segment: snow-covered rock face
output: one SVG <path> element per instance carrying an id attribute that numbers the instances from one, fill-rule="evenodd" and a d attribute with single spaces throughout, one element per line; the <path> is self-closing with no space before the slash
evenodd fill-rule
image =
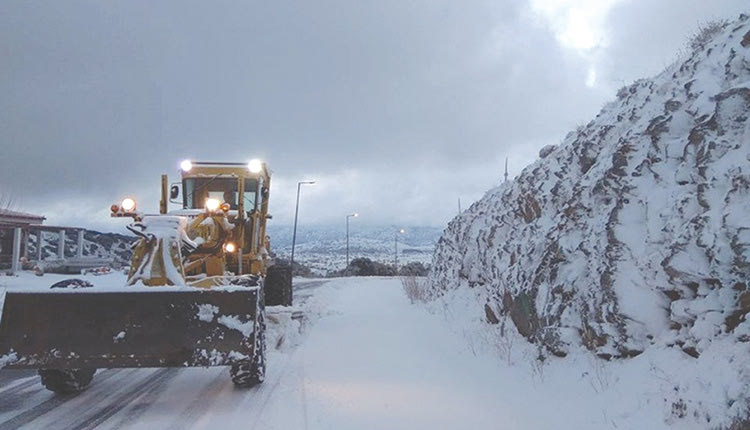
<path id="1" fill-rule="evenodd" d="M 517 179 L 494 189 L 449 224 L 435 251 L 431 279 L 432 293 L 437 296 L 455 288 L 474 288 L 487 304 L 480 311 L 491 324 L 510 319 L 521 334 L 559 357 L 580 345 L 603 357 L 635 357 L 652 343 L 674 345 L 697 357 L 719 337 L 733 337 L 739 342 L 750 342 L 750 324 L 744 320 L 750 308 L 750 55 L 750 19 L 745 15 L 730 23 L 683 62 L 675 64 L 653 79 L 641 80 L 619 91 L 616 100 L 606 105 L 593 121 L 568 135 L 558 147 L 544 147 L 539 161 L 525 169 Z"/>

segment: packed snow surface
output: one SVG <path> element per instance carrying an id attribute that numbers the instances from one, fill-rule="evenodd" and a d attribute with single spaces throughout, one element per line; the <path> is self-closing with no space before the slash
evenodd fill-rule
<path id="1" fill-rule="evenodd" d="M 460 429 L 473 428 L 544 429 L 661 428 L 697 429 L 706 428 L 691 417 L 680 419 L 665 411 L 665 406 L 679 410 L 688 406 L 677 401 L 675 390 L 710 390 L 712 404 L 720 404 L 726 397 L 725 386 L 707 384 L 698 373 L 710 371 L 710 363 L 696 367 L 693 360 L 678 349 L 665 347 L 653 348 L 631 360 L 606 362 L 585 354 L 572 354 L 565 360 L 534 361 L 535 347 L 516 339 L 516 345 L 498 345 L 486 333 L 486 323 L 466 313 L 445 314 L 436 301 L 427 307 L 411 304 L 397 279 L 378 278 L 360 279 L 349 278 L 330 281 L 307 291 L 312 293 L 298 306 L 308 317 L 305 330 L 300 334 L 299 323 L 279 306 L 268 310 L 268 371 L 265 383 L 249 390 L 233 387 L 226 368 L 100 369 L 90 387 L 78 396 L 58 397 L 42 388 L 37 377 L 27 373 L 8 381 L 9 369 L 0 373 L 0 428 L 197 429 Z M 462 290 L 452 299 L 467 309 L 476 304 L 476 297 Z M 730 343 L 721 353 L 735 354 Z M 500 350 L 509 353 L 498 360 Z M 729 389 L 741 390 L 739 382 Z"/>

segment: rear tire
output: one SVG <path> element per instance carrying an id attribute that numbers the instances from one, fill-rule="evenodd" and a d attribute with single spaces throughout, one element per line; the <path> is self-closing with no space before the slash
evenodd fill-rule
<path id="1" fill-rule="evenodd" d="M 232 381 L 237 387 L 246 388 L 254 386 L 263 382 L 265 378 L 266 362 L 265 352 L 266 348 L 265 333 L 265 310 L 261 299 L 259 306 L 257 322 L 254 333 L 255 345 L 255 353 L 253 358 L 249 360 L 243 360 L 232 364 L 230 370 L 230 374 Z"/>
<path id="2" fill-rule="evenodd" d="M 264 284 L 265 286 L 265 296 L 266 304 L 270 306 L 291 306 L 293 301 L 292 290 L 292 268 L 287 264 L 281 263 L 277 263 L 268 267 Z"/>
<path id="3" fill-rule="evenodd" d="M 38 372 L 41 378 L 41 383 L 49 390 L 61 394 L 68 394 L 80 392 L 90 384 L 97 369 L 85 368 L 83 369 L 39 369 Z"/>

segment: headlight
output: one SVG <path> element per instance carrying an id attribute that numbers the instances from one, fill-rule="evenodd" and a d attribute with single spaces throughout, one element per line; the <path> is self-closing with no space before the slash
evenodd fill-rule
<path id="1" fill-rule="evenodd" d="M 180 165 L 181 169 L 185 172 L 189 172 L 192 168 L 192 162 L 189 160 L 183 160 Z"/>
<path id="2" fill-rule="evenodd" d="M 220 206 L 220 203 L 218 199 L 210 198 L 206 200 L 205 205 L 206 209 L 209 211 L 213 212 L 217 210 Z"/>
<path id="3" fill-rule="evenodd" d="M 263 166 L 261 161 L 257 159 L 252 159 L 248 164 L 248 170 L 252 173 L 260 173 L 262 170 Z"/>
<path id="4" fill-rule="evenodd" d="M 126 212 L 131 212 L 135 210 L 136 204 L 135 200 L 131 198 L 125 198 L 121 203 L 121 208 Z"/>
<path id="5" fill-rule="evenodd" d="M 233 243 L 229 242 L 224 245 L 225 252 L 232 253 L 236 251 L 236 247 Z"/>

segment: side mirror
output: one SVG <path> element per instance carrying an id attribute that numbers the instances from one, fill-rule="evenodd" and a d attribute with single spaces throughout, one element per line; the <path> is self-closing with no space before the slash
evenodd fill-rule
<path id="1" fill-rule="evenodd" d="M 177 185 L 173 185 L 170 190 L 170 199 L 174 200 L 175 199 L 179 196 L 180 190 L 179 186 Z"/>

